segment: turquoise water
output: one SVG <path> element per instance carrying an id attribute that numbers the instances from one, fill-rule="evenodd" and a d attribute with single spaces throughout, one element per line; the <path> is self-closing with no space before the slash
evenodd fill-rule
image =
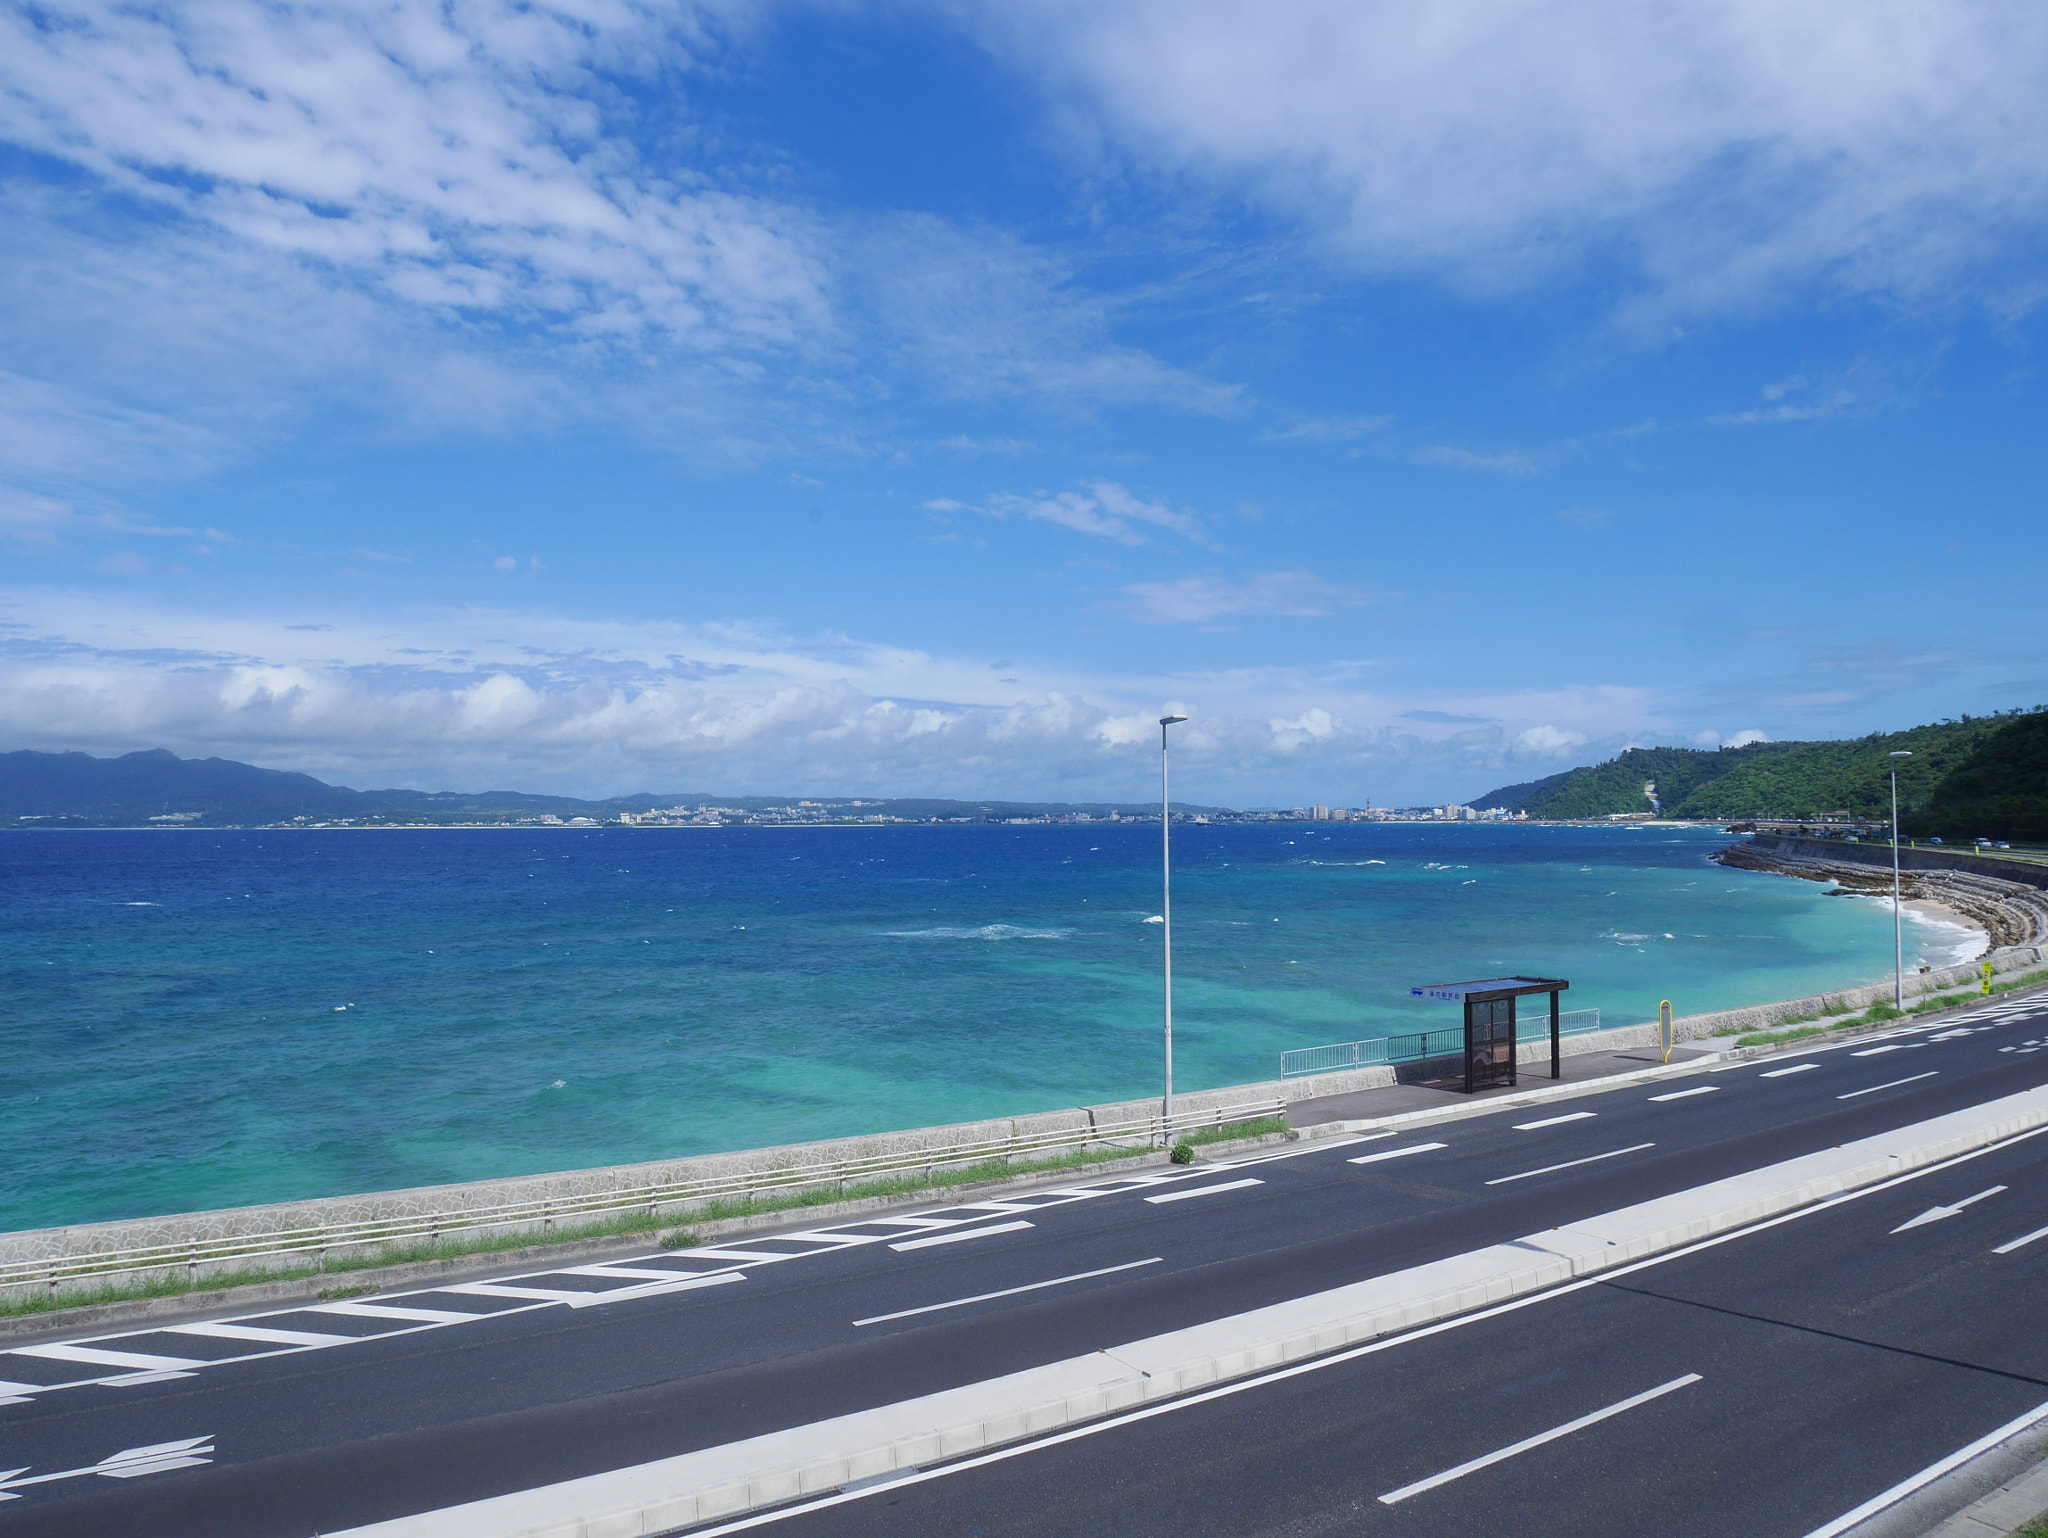
<path id="1" fill-rule="evenodd" d="M 1156 827 L 0 833 L 8 1058 L 0 1118 L 0 1228 L 13 1229 L 625 1162 L 1137 1097 L 1158 1092 L 1159 949 Z M 1800 881 L 1725 870 L 1706 861 L 1726 836 L 1671 829 L 1296 824 L 1175 830 L 1176 1083 L 1185 1090 L 1272 1078 L 1280 1050 L 1443 1025 L 1451 1008 L 1408 998 L 1409 985 L 1520 971 L 1571 978 L 1566 1008 L 1598 1007 L 1612 1024 L 1652 1017 L 1662 997 L 1684 1014 L 1800 995 L 1889 975 L 1892 931 L 1886 910 Z M 1957 936 L 1921 926 L 1908 942 L 1945 962 Z"/>

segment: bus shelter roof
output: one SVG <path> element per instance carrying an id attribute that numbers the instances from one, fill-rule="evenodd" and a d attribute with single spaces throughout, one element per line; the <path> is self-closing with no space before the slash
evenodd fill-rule
<path id="1" fill-rule="evenodd" d="M 1516 976 L 1458 983 L 1412 987 L 1411 995 L 1439 1001 L 1462 1002 L 1470 1000 L 1481 1001 L 1541 993 L 1559 992 L 1570 988 L 1567 980 Z"/>

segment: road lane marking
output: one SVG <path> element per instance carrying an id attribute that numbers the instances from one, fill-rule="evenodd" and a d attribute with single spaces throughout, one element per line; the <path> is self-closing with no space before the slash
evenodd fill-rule
<path id="1" fill-rule="evenodd" d="M 191 1368 L 207 1365 L 204 1361 L 162 1355 L 107 1350 L 88 1346 L 54 1344 L 10 1348 L 13 1355 L 41 1358 L 65 1362 L 153 1371 Z"/>
<path id="2" fill-rule="evenodd" d="M 353 1342 L 357 1337 L 335 1334 L 259 1327 L 228 1323 L 206 1323 L 163 1326 L 164 1332 L 267 1344 L 299 1346 L 323 1346 Z"/>
<path id="3" fill-rule="evenodd" d="M 2001 1255 L 2009 1253 L 2048 1235 L 2048 1227 L 2043 1227 L 1994 1249 L 1992 1253 Z M 7 1385 L 0 1385 L 0 1389 L 6 1389 Z"/>
<path id="4" fill-rule="evenodd" d="M 434 1310 L 386 1304 L 336 1302 L 308 1306 L 298 1311 L 328 1313 L 401 1323 L 420 1323 L 451 1324 L 471 1321 L 483 1316 L 464 1311 Z"/>
<path id="5" fill-rule="evenodd" d="M 437 1290 L 450 1294 L 532 1301 L 563 1303 L 592 1296 L 588 1293 L 574 1290 L 525 1287 L 500 1283 L 473 1282 L 445 1286 Z"/>
<path id="6" fill-rule="evenodd" d="M 1817 1063 L 1808 1062 L 1765 1072 L 1758 1076 L 1764 1078 L 1777 1078 L 1815 1069 L 1823 1066 Z"/>
<path id="7" fill-rule="evenodd" d="M 1148 1204 L 1159 1204 L 1262 1185 L 1263 1180 L 1252 1178 L 1191 1189 L 1180 1190 L 1143 1198 Z"/>
<path id="8" fill-rule="evenodd" d="M 1909 1050 L 1926 1046 L 1924 1041 L 1914 1043 L 1894 1043 L 1849 1053 L 1851 1058 L 1861 1058 L 1878 1055 L 1899 1050 Z"/>
<path id="9" fill-rule="evenodd" d="M 1513 1130 L 1537 1130 L 1576 1121 L 1595 1117 L 1597 1113 L 1589 1111 L 1581 1111 L 1548 1118 L 1528 1123 L 1514 1125 Z"/>
<path id="10" fill-rule="evenodd" d="M 1811 1531 L 1803 1538 L 1836 1538 L 1983 1453 L 2048 1419 L 2048 1403 L 2043 1403 L 1932 1464 L 1855 1508 Z"/>
<path id="11" fill-rule="evenodd" d="M 1128 1427 L 1134 1424 L 1320 1372 L 1389 1351 L 1407 1349 L 1416 1342 L 1533 1308 L 1761 1233 L 1810 1218 L 2048 1134 L 2048 1127 L 2036 1128 L 1877 1183 L 1613 1269 L 1418 1328 L 1280 1368 L 1256 1372 L 1218 1386 L 1118 1414 L 930 1468 L 907 1472 L 887 1485 L 838 1492 L 731 1519 L 697 1530 L 697 1538 L 716 1538 L 787 1521 L 794 1514 L 816 1512 L 862 1499 L 873 1489 L 931 1482 Z M 2015 1421 L 1954 1460 L 1959 1463 L 2034 1422 Z M 1805 1538 L 1832 1538 L 1844 1529 L 1833 1526 Z M 1926 1476 L 1930 1480 L 1954 1465 L 1946 1461 Z M 2034 1418 L 2048 1420 L 2048 1404 L 2041 1405 Z M 1889 1493 L 1869 1510 L 1899 1497 Z"/>
<path id="12" fill-rule="evenodd" d="M 562 1300 L 573 1309 L 630 1301 L 746 1281 L 747 1275 L 737 1270 L 686 1277 L 666 1282 L 651 1282 L 629 1287 L 574 1294 Z"/>
<path id="13" fill-rule="evenodd" d="M 1368 1155 L 1351 1158 L 1345 1162 L 1358 1165 L 1405 1157 L 1414 1154 L 1442 1149 L 1450 1145 L 1440 1142 L 1432 1142 L 1388 1150 Z"/>
<path id="14" fill-rule="evenodd" d="M 1007 1223 L 947 1232 L 891 1244 L 890 1249 L 898 1251 L 908 1251 L 980 1238 L 1035 1227 L 1031 1222 L 1019 1220 Z"/>
<path id="15" fill-rule="evenodd" d="M 1718 1085 L 1705 1085 L 1689 1089 L 1648 1097 L 1649 1101 L 1656 1103 L 1681 1099 L 1717 1091 L 1722 1087 Z"/>
<path id="16" fill-rule="evenodd" d="M 1648 1149 L 1656 1146 L 1652 1141 L 1590 1156 L 1490 1180 L 1484 1183 L 1489 1186 L 1506 1183 Z"/>
<path id="17" fill-rule="evenodd" d="M 1838 1100 L 1848 1099 L 1913 1082 L 1929 1077 L 1936 1076 L 1939 1071 L 1937 1070 L 1916 1075 L 1836 1096 Z"/>
<path id="18" fill-rule="evenodd" d="M 616 1278 L 622 1281 L 676 1281 L 705 1273 L 699 1272 L 593 1264 L 584 1266 L 568 1267 L 546 1274 L 590 1277 L 599 1279 Z"/>
<path id="19" fill-rule="evenodd" d="M 211 1434 L 166 1443 L 122 1450 L 92 1465 L 21 1478 L 27 1468 L 0 1472 L 0 1499 L 19 1499 L 13 1492 L 22 1487 L 91 1475 L 124 1479 L 211 1463 L 214 1450 Z"/>
<path id="20" fill-rule="evenodd" d="M 1162 1257 L 1152 1257 L 1147 1259 L 997 1291 L 853 1321 L 854 1327 L 861 1327 L 1019 1294 L 1160 1263 Z"/>
<path id="21" fill-rule="evenodd" d="M 1691 1373 L 1451 1469 L 1378 1497 L 1380 1503 L 1392 1505 L 1571 1434 L 1650 1402 L 1669 1393 L 1702 1380 L 1701 1374 Z"/>
<path id="22" fill-rule="evenodd" d="M 1956 1215 L 1969 1206 L 2009 1188 L 2004 1185 L 1998 1185 L 1950 1205 L 1933 1207 L 1889 1232 L 1896 1234 Z"/>

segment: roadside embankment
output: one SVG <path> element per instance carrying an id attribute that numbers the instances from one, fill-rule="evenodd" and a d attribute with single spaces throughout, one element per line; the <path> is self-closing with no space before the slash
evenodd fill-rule
<path id="1" fill-rule="evenodd" d="M 1941 905 L 1985 928 L 1993 951 L 2048 942 L 2048 866 L 1954 851 L 1903 848 L 1898 851 L 1902 897 Z M 1718 862 L 1731 867 L 1836 883 L 1851 892 L 1890 895 L 1892 851 L 1889 845 L 1760 834 L 1715 855 Z"/>

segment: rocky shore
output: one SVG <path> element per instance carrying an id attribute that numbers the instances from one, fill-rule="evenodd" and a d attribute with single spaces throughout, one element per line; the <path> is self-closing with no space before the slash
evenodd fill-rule
<path id="1" fill-rule="evenodd" d="M 1917 851 L 1912 867 L 1901 870 L 1901 894 L 1904 899 L 1938 905 L 1985 929 L 1988 951 L 2048 943 L 2048 892 L 2034 885 L 1965 868 L 1930 868 L 1927 851 Z M 1826 849 L 1821 840 L 1760 838 L 1736 844 L 1712 857 L 1722 865 L 1833 883 L 1852 893 L 1889 896 L 1892 882 L 1888 846 L 1854 846 L 1861 857 Z"/>

